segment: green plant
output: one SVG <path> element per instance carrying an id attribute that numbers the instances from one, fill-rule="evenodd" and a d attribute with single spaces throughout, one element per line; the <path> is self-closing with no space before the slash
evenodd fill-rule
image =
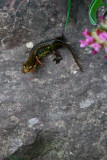
<path id="1" fill-rule="evenodd" d="M 104 6 L 107 5 L 107 3 L 103 3 L 102 4 L 103 0 L 92 0 L 92 1 L 89 7 L 89 19 L 91 23 L 91 24 L 96 25 L 97 21 L 96 14 L 97 11 L 100 6 Z M 71 0 L 68 0 L 68 6 L 67 15 L 65 27 L 65 31 L 66 31 L 69 19 L 70 15 L 71 7 Z"/>
<path id="2" fill-rule="evenodd" d="M 67 16 L 66 20 L 65 31 L 66 31 L 69 19 L 70 15 L 71 5 L 71 0 L 68 0 L 68 5 Z"/>
<path id="3" fill-rule="evenodd" d="M 107 5 L 107 3 L 102 3 L 103 0 L 93 0 L 90 5 L 89 8 L 89 16 L 90 22 L 94 25 L 96 25 L 97 21 L 96 14 L 97 11 L 100 6 L 104 6 Z"/>

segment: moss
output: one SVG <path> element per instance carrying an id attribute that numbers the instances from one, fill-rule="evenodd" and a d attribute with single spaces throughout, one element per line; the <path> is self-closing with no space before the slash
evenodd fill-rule
<path id="1" fill-rule="evenodd" d="M 12 160 L 23 160 L 21 159 L 26 160 L 27 159 L 28 160 L 32 160 L 32 159 L 40 156 L 41 157 L 48 153 L 49 152 L 56 149 L 57 147 L 57 142 L 52 142 L 48 144 L 45 144 L 41 146 L 41 145 L 40 143 L 37 147 L 37 145 L 33 148 L 28 151 L 27 152 L 24 156 L 23 154 L 23 158 L 17 158 L 21 156 L 16 157 L 18 156 L 14 154 L 13 154 L 9 156 L 9 159 Z"/>
<path id="2" fill-rule="evenodd" d="M 59 150 L 61 151 L 57 152 L 57 154 L 59 158 L 59 159 L 63 159 L 62 158 L 64 154 L 64 151 L 63 150 Z"/>
<path id="3" fill-rule="evenodd" d="M 12 155 L 9 156 L 9 159 L 12 160 L 20 160 L 20 159 L 16 157 L 18 156 L 16 156 L 12 154 Z"/>
<path id="4" fill-rule="evenodd" d="M 45 155 L 46 154 L 51 151 L 55 151 L 58 147 L 58 142 L 56 142 L 55 139 L 54 141 L 52 137 L 53 137 L 52 135 L 48 137 L 49 136 L 44 137 L 44 136 L 39 135 L 36 140 L 34 144 L 28 146 L 24 146 L 18 150 L 18 151 L 13 154 L 9 156 L 10 160 L 32 160 L 34 158 L 41 157 Z"/>

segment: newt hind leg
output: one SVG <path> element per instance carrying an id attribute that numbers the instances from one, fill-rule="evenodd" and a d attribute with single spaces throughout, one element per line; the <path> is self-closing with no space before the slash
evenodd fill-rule
<path id="1" fill-rule="evenodd" d="M 60 62 L 63 58 L 55 51 L 52 52 L 55 54 L 56 58 L 53 59 L 53 61 L 56 61 L 56 64 L 60 63 Z"/>

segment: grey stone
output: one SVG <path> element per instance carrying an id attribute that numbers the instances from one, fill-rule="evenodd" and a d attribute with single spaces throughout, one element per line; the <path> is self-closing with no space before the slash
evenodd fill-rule
<path id="1" fill-rule="evenodd" d="M 90 105 L 94 103 L 94 100 L 92 99 L 86 99 L 84 102 L 83 99 L 81 103 L 80 101 L 80 108 L 86 108 L 92 106 Z"/>
<path id="2" fill-rule="evenodd" d="M 90 30 L 94 28 L 90 23 L 88 17 L 88 7 L 91 1 L 88 0 L 72 1 L 71 15 L 66 33 L 64 31 L 66 18 L 67 2 L 66 0 L 57 1 L 53 0 L 45 0 L 41 1 L 35 0 L 16 0 L 13 6 L 9 3 L 13 1 L 1 0 L 0 3 L 0 78 L 0 160 L 6 159 L 13 160 L 74 160 L 107 160 L 107 62 L 104 58 L 103 51 L 95 56 L 90 55 L 90 49 L 80 49 L 79 44 L 79 40 L 85 38 L 82 36 L 82 32 L 86 27 Z M 71 47 L 81 65 L 83 66 L 84 72 L 80 71 L 74 61 L 72 56 L 68 50 L 62 47 L 59 51 L 63 59 L 57 66 L 53 61 L 54 55 L 51 53 L 42 59 L 45 67 L 38 66 L 36 70 L 32 73 L 24 74 L 22 72 L 22 65 L 27 59 L 29 55 L 30 49 L 27 49 L 25 44 L 28 42 L 32 42 L 35 44 L 48 39 L 59 37 L 62 33 L 65 35 L 66 41 Z M 104 8 L 99 8 L 99 13 L 104 13 L 105 9 Z"/>

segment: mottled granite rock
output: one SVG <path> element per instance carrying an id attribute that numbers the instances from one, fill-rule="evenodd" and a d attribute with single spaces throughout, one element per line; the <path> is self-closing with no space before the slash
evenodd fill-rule
<path id="1" fill-rule="evenodd" d="M 22 4 L 20 0 L 14 1 L 0 0 L 0 14 L 1 18 L 0 29 L 1 38 L 0 49 L 0 160 L 4 159 L 15 160 L 76 160 L 107 160 L 107 62 L 104 58 L 103 52 L 93 57 L 91 54 L 89 49 L 80 49 L 78 40 L 83 38 L 81 33 L 86 27 L 93 28 L 88 19 L 88 7 L 90 3 L 88 0 L 72 1 L 72 11 L 66 34 L 64 31 L 67 5 L 66 0 L 57 1 L 53 0 L 44 0 L 40 1 L 36 0 L 24 0 Z M 63 32 L 69 45 L 70 44 L 79 61 L 84 69 L 83 73 L 79 70 L 68 50 L 64 49 L 59 50 L 63 58 L 60 64 L 56 65 L 53 61 L 54 55 L 51 54 L 43 58 L 44 67 L 38 66 L 35 72 L 22 75 L 21 68 L 22 63 L 28 59 L 29 51 L 24 44 L 27 42 L 32 42 L 37 43 L 41 41 L 61 35 Z M 101 13 L 105 10 L 101 8 Z"/>

